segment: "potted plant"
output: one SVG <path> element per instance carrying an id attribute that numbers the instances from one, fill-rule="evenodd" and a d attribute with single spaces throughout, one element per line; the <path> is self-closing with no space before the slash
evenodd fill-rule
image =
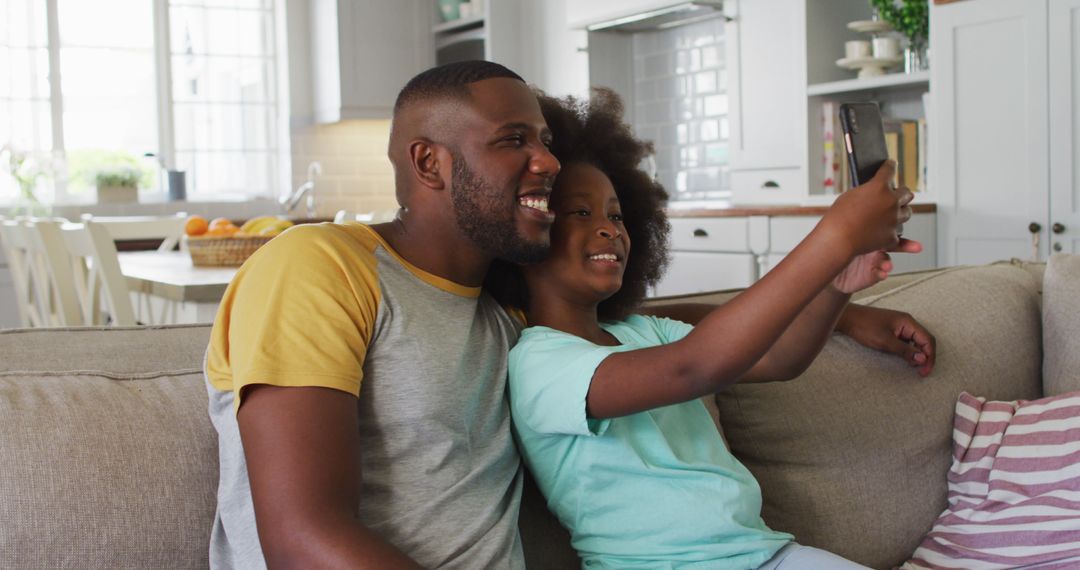
<path id="1" fill-rule="evenodd" d="M 95 176 L 98 203 L 136 202 L 138 195 L 138 183 L 143 173 L 137 169 L 129 167 L 114 167 L 97 172 Z"/>
<path id="2" fill-rule="evenodd" d="M 929 22 L 929 11 L 928 0 L 869 0 L 869 4 L 876 12 L 879 18 L 887 22 L 908 39 L 908 45 L 905 51 L 905 70 L 911 72 L 924 70 L 928 68 L 927 50 L 928 46 Z"/>

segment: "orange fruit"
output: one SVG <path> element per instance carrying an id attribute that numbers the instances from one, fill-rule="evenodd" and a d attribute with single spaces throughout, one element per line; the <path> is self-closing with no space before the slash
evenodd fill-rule
<path id="1" fill-rule="evenodd" d="M 189 236 L 197 236 L 205 234 L 209 230 L 209 225 L 206 219 L 197 215 L 193 215 L 186 220 L 185 227 L 185 233 Z"/>
<path id="2" fill-rule="evenodd" d="M 204 235 L 207 237 L 233 237 L 239 230 L 238 226 L 231 225 L 220 225 L 216 227 L 211 227 Z"/>
<path id="3" fill-rule="evenodd" d="M 208 228 L 212 230 L 213 229 L 234 226 L 233 221 L 223 217 L 219 217 L 212 220 L 209 224 Z"/>

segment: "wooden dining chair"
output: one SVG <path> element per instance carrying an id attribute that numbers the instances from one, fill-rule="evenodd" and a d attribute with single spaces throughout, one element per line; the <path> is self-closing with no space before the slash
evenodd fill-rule
<path id="1" fill-rule="evenodd" d="M 29 252 L 26 235 L 20 220 L 4 218 L 0 220 L 0 246 L 3 250 L 13 282 L 16 299 L 17 310 L 22 327 L 38 327 L 42 321 L 37 309 L 37 304 L 34 297 L 34 288 L 28 266 Z"/>
<path id="2" fill-rule="evenodd" d="M 138 324 L 129 289 L 121 270 L 115 242 L 105 226 L 91 220 L 78 224 L 72 223 L 64 224 L 60 230 L 72 261 L 73 279 L 83 319 L 87 325 L 106 325 L 104 316 L 108 316 L 108 324 L 119 326 L 133 326 Z"/>
<path id="3" fill-rule="evenodd" d="M 163 252 L 174 250 L 184 234 L 184 229 L 188 214 L 182 212 L 174 215 L 164 216 L 126 216 L 108 217 L 85 214 L 80 217 L 83 222 L 91 221 L 96 225 L 105 228 L 113 241 L 138 240 L 163 240 L 157 250 Z M 144 291 L 131 292 L 136 321 L 144 323 L 155 323 L 159 324 L 176 322 L 178 307 L 176 302 L 158 297 Z"/>
<path id="4" fill-rule="evenodd" d="M 24 300 L 30 326 L 41 327 L 66 327 L 83 325 L 78 296 L 71 272 L 71 264 L 60 228 L 67 220 L 61 219 L 31 218 L 15 222 L 15 232 L 22 234 L 21 243 L 26 253 L 23 261 L 25 272 L 23 279 L 26 287 Z"/>
<path id="5" fill-rule="evenodd" d="M 87 214 L 80 216 L 83 222 L 90 220 L 106 229 L 114 241 L 135 240 L 163 240 L 157 251 L 171 251 L 175 249 L 184 234 L 184 229 L 188 214 L 182 212 L 175 215 L 163 216 L 118 216 L 114 217 L 94 216 Z"/>

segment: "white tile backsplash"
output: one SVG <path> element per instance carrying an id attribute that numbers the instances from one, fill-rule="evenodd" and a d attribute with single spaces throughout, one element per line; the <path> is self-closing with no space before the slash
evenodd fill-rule
<path id="1" fill-rule="evenodd" d="M 633 38 L 634 78 L 633 121 L 637 135 L 655 143 L 657 178 L 667 189 L 673 200 L 723 199 L 730 196 L 730 185 L 727 166 L 729 127 L 728 121 L 727 74 L 725 67 L 724 24 L 720 18 L 669 29 L 637 33 Z"/>
<path id="2" fill-rule="evenodd" d="M 322 175 L 315 179 L 317 212 L 319 216 L 332 217 L 339 209 L 360 213 L 389 211 L 397 208 L 392 167 L 387 156 L 390 122 L 385 121 L 348 121 L 327 125 L 318 125 L 294 129 L 292 134 L 293 146 L 293 189 L 305 182 L 308 163 L 318 161 L 322 166 Z"/>

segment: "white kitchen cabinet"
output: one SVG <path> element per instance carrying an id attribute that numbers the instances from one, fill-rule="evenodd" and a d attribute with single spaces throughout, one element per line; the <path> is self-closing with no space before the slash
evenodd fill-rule
<path id="1" fill-rule="evenodd" d="M 686 294 L 724 289 L 748 287 L 774 267 L 808 235 L 821 219 L 820 209 L 813 214 L 795 215 L 772 215 L 776 210 L 754 208 L 749 210 L 752 215 L 726 216 L 673 216 L 670 220 L 672 228 L 670 237 L 671 259 L 667 272 L 651 294 L 659 296 Z M 904 228 L 904 236 L 922 243 L 924 250 L 918 254 L 892 254 L 895 273 L 937 268 L 937 215 L 932 211 L 924 211 L 913 215 Z"/>
<path id="2" fill-rule="evenodd" d="M 935 213 L 917 213 L 904 225 L 904 236 L 920 242 L 924 250 L 917 254 L 894 253 L 890 255 L 894 266 L 893 273 L 899 273 L 937 268 L 937 217 Z M 761 275 L 772 269 L 810 233 L 820 220 L 821 216 L 776 216 L 769 219 L 769 248 L 764 260 Z"/>
<path id="3" fill-rule="evenodd" d="M 805 139 L 799 126 L 805 124 L 805 56 L 805 0 L 729 0 L 724 3 L 725 13 L 730 18 L 725 28 L 728 75 L 729 115 L 731 129 L 730 148 L 733 201 L 737 203 L 799 203 L 805 194 Z"/>
<path id="4" fill-rule="evenodd" d="M 1050 233 L 1044 234 L 1049 242 L 1050 252 L 1080 253 L 1080 75 L 1080 0 L 1050 0 L 1048 7 L 1049 39 L 1049 115 L 1052 119 L 1049 128 L 1050 144 L 1050 216 L 1048 220 Z"/>
<path id="5" fill-rule="evenodd" d="M 670 238 L 671 256 L 669 265 L 664 277 L 655 289 L 654 295 L 676 295 L 723 289 L 747 287 L 757 279 L 757 261 L 751 247 L 753 231 L 750 217 L 734 217 L 672 217 Z"/>
<path id="6" fill-rule="evenodd" d="M 536 46 L 531 42 L 540 38 L 529 38 L 523 27 L 525 15 L 523 0 L 485 0 L 480 4 L 483 9 L 483 13 L 453 21 L 436 23 L 431 29 L 434 40 L 435 64 L 439 65 L 459 61 L 481 59 L 502 64 L 527 79 L 533 77 L 532 59 L 526 55 Z"/>
<path id="7" fill-rule="evenodd" d="M 1076 156 L 1080 139 L 1080 83 L 1080 3 L 1076 0 L 973 0 L 931 7 L 932 82 L 932 112 L 936 119 L 929 144 L 936 154 L 930 183 L 939 190 L 941 260 L 946 264 L 975 264 L 1005 258 L 1044 259 L 1050 251 L 1080 251 L 1077 245 L 1079 183 Z"/>
<path id="8" fill-rule="evenodd" d="M 326 123 L 350 119 L 389 118 L 398 92 L 409 79 L 434 63 L 433 37 L 431 31 L 435 13 L 431 0 L 309 0 L 309 33 L 310 57 L 306 64 L 310 70 L 312 116 L 315 122 Z M 292 69 L 293 80 L 302 80 L 306 69 Z M 303 35 L 290 32 L 290 39 L 302 39 Z"/>
<path id="9" fill-rule="evenodd" d="M 673 251 L 666 274 L 663 279 L 655 288 L 654 295 L 659 296 L 679 295 L 727 289 L 747 287 L 756 280 L 757 263 L 754 255 L 747 253 L 727 253 L 684 251 Z"/>

